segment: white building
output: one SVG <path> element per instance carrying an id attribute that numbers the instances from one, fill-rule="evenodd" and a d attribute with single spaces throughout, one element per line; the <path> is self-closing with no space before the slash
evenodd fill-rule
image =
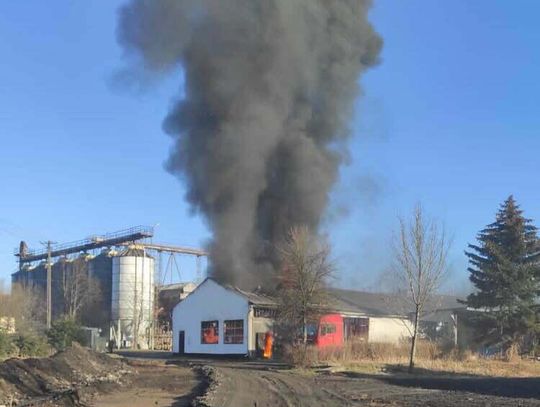
<path id="1" fill-rule="evenodd" d="M 272 331 L 276 308 L 276 302 L 270 297 L 257 293 L 246 292 L 237 288 L 220 284 L 209 277 L 183 300 L 175 306 L 172 312 L 173 353 L 236 355 L 253 355 L 262 350 L 266 333 Z M 330 310 L 316 323 L 311 324 L 307 331 L 312 333 L 313 344 L 319 347 L 340 345 L 351 339 L 369 342 L 386 343 L 397 343 L 410 338 L 412 327 L 407 310 L 398 313 L 392 305 L 392 296 L 386 294 L 372 293 L 338 289 L 330 289 Z"/>
<path id="2" fill-rule="evenodd" d="M 182 301 L 175 306 L 172 317 L 173 335 L 173 353 L 250 355 L 256 351 L 257 334 L 259 334 L 259 339 L 272 329 L 273 316 L 275 305 L 271 298 L 258 294 L 245 292 L 237 288 L 220 285 L 211 278 L 207 278 L 190 294 Z"/>

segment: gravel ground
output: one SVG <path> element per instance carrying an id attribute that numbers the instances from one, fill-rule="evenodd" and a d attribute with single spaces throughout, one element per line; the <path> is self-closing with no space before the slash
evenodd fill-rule
<path id="1" fill-rule="evenodd" d="M 290 371 L 270 369 L 266 366 L 249 363 L 228 363 L 218 362 L 214 364 L 212 376 L 215 383 L 204 400 L 204 405 L 212 407 L 315 406 L 439 406 L 446 407 L 483 406 L 540 406 L 540 379 L 522 379 L 456 378 L 396 376 L 377 376 L 334 374 L 317 374 L 311 375 Z"/>
<path id="2" fill-rule="evenodd" d="M 451 407 L 540 406 L 540 378 L 496 378 L 429 375 L 413 376 L 404 374 L 372 375 L 349 373 L 301 372 L 288 369 L 286 365 L 241 360 L 173 359 L 166 354 L 136 353 L 119 359 L 97 354 L 77 347 L 51 358 L 8 361 L 0 365 L 0 395 L 16 394 L 17 406 L 54 406 L 119 407 L 174 406 L 229 407 L 356 406 Z"/>
<path id="3" fill-rule="evenodd" d="M 93 352 L 85 348 L 76 345 L 49 358 L 10 359 L 0 363 L 0 405 L 28 406 L 45 405 L 73 406 L 78 405 L 81 394 L 90 388 L 113 383 L 121 385 L 124 377 L 129 376 L 132 370 L 122 359 L 113 359 L 105 355 Z"/>
<path id="4" fill-rule="evenodd" d="M 107 407 L 121 407 L 173 406 L 177 407 L 190 406 L 194 398 L 202 393 L 207 387 L 207 381 L 204 375 L 188 366 L 167 365 L 165 360 L 136 360 L 120 358 L 94 352 L 79 346 L 74 346 L 49 358 L 11 359 L 0 364 L 0 407 L 9 406 L 20 407 L 24 406 Z"/>

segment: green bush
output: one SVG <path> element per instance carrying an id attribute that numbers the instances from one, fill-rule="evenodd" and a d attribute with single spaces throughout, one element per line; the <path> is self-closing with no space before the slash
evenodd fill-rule
<path id="1" fill-rule="evenodd" d="M 11 335 L 7 334 L 4 330 L 0 330 L 0 358 L 4 358 L 12 355 L 14 351 L 14 347 Z"/>
<path id="2" fill-rule="evenodd" d="M 68 318 L 60 319 L 53 322 L 51 328 L 47 331 L 48 343 L 57 350 L 63 350 L 74 342 L 83 343 L 84 341 L 84 335 L 80 325 L 75 320 Z"/>
<path id="3" fill-rule="evenodd" d="M 14 337 L 13 343 L 17 350 L 20 357 L 33 357 L 46 356 L 49 352 L 49 347 L 46 340 L 43 336 L 39 336 L 35 334 L 19 334 Z"/>

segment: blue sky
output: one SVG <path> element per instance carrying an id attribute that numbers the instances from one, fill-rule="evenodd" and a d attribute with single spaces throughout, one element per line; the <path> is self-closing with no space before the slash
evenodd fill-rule
<path id="1" fill-rule="evenodd" d="M 493 220 L 498 205 L 512 192 L 530 217 L 540 222 L 540 179 L 538 169 L 540 114 L 538 68 L 540 64 L 540 29 L 536 17 L 540 9 L 536 1 L 455 0 L 450 2 L 421 0 L 397 1 L 379 0 L 372 11 L 371 20 L 385 41 L 381 64 L 362 78 L 364 96 L 358 101 L 350 146 L 352 161 L 342 171 L 323 227 L 333 244 L 342 286 L 376 289 L 390 257 L 389 244 L 397 216 L 407 214 L 415 203 L 421 200 L 428 212 L 443 221 L 455 238 L 451 258 L 453 273 L 444 290 L 458 293 L 467 288 L 464 249 L 482 227 Z M 34 247 L 47 238 L 63 242 L 139 224 L 156 225 L 156 241 L 197 246 L 210 237 L 202 219 L 190 216 L 181 184 L 162 168 L 171 143 L 160 127 L 173 95 L 182 87 L 182 78 L 170 78 L 143 92 L 111 86 L 111 76 L 123 66 L 122 53 L 115 40 L 116 10 L 123 1 L 112 0 L 89 2 L 31 0 L 0 3 L 0 279 L 8 280 L 16 265 L 12 252 L 22 238 Z M 181 265 L 183 278 L 192 277 L 195 263 L 186 258 Z"/>

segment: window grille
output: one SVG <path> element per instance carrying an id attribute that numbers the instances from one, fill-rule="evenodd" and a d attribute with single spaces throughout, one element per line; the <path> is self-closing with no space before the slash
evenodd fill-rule
<path id="1" fill-rule="evenodd" d="M 273 308 L 263 307 L 256 307 L 254 310 L 254 317 L 267 318 L 275 318 L 277 313 L 277 310 Z"/>
<path id="2" fill-rule="evenodd" d="M 224 344 L 243 344 L 244 336 L 244 331 L 243 327 L 244 325 L 244 320 L 225 320 L 224 323 Z"/>

